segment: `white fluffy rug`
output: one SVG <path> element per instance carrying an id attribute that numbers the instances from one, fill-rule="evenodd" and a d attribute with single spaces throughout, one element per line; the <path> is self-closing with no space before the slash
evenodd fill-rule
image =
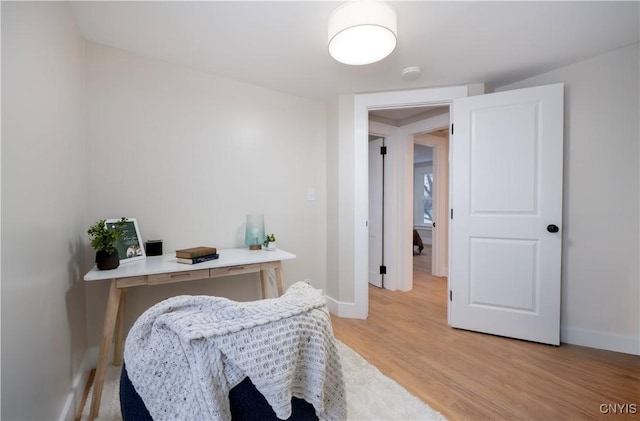
<path id="1" fill-rule="evenodd" d="M 373 421 L 398 420 L 446 420 L 444 416 L 408 392 L 396 382 L 385 376 L 375 367 L 370 364 L 357 353 L 338 340 L 338 345 L 342 363 L 347 393 L 348 411 L 348 420 L 369 420 Z M 120 367 L 109 366 L 104 385 L 100 411 L 100 416 L 96 419 L 104 421 L 121 420 L 119 401 L 119 379 Z M 87 420 L 91 399 L 92 388 L 82 414 L 82 420 Z"/>
<path id="2" fill-rule="evenodd" d="M 446 420 L 444 416 L 410 393 L 396 382 L 382 374 L 378 369 L 369 363 L 356 352 L 338 340 L 339 349 L 347 393 L 348 420 Z"/>

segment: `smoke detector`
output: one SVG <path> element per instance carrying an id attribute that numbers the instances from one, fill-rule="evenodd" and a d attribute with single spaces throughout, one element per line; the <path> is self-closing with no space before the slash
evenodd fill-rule
<path id="1" fill-rule="evenodd" d="M 401 75 L 402 79 L 408 81 L 412 80 L 416 80 L 420 75 L 421 71 L 420 67 L 415 66 L 411 66 L 402 70 Z"/>

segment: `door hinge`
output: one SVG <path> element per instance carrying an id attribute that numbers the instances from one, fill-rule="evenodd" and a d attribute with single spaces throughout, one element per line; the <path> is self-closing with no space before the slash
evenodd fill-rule
<path id="1" fill-rule="evenodd" d="M 448 291 L 450 292 L 449 297 L 451 302 L 452 300 L 452 290 Z"/>
<path id="2" fill-rule="evenodd" d="M 382 155 L 386 155 L 387 153 L 387 147 L 385 146 L 381 146 L 380 149 L 380 154 Z"/>
<path id="3" fill-rule="evenodd" d="M 453 208 L 451 208 L 450 211 L 450 219 L 453 219 Z"/>
<path id="4" fill-rule="evenodd" d="M 454 133 L 454 124 L 451 124 L 451 135 L 455 134 Z"/>
<path id="5" fill-rule="evenodd" d="M 386 267 L 385 265 L 381 265 L 380 268 L 380 274 L 382 275 L 386 274 Z"/>

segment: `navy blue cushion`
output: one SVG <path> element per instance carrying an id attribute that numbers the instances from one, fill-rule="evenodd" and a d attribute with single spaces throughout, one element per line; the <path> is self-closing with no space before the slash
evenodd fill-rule
<path id="1" fill-rule="evenodd" d="M 230 405 L 232 420 L 253 421 L 278 421 L 277 416 L 262 394 L 257 389 L 248 377 L 229 391 Z M 142 400 L 128 377 L 125 365 L 123 365 L 120 382 L 120 402 L 123 421 L 152 421 L 152 418 Z M 292 414 L 287 421 L 317 421 L 314 406 L 302 399 L 292 397 Z"/>
<path id="2" fill-rule="evenodd" d="M 149 413 L 141 398 L 135 389 L 128 376 L 125 365 L 123 364 L 120 380 L 120 389 L 119 394 L 122 417 L 124 421 L 152 421 L 152 418 Z"/>

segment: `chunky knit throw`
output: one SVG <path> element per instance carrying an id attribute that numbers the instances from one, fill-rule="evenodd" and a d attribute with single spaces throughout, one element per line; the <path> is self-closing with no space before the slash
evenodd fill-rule
<path id="1" fill-rule="evenodd" d="M 124 356 L 130 379 L 154 420 L 229 420 L 230 416 L 228 392 L 236 385 L 248 376 L 281 420 L 291 416 L 291 396 L 304 399 L 313 405 L 319 420 L 346 420 L 346 397 L 339 356 L 325 299 L 319 291 L 300 281 L 290 287 L 282 297 L 251 302 L 237 302 L 218 297 L 202 296 L 179 296 L 162 301 L 149 309 L 135 322 L 126 339 Z"/>

